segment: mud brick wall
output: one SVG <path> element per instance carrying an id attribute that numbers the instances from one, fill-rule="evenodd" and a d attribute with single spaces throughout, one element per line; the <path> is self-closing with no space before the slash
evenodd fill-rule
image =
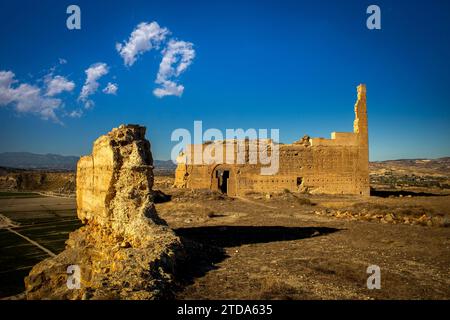
<path id="1" fill-rule="evenodd" d="M 333 132 L 330 139 L 305 137 L 297 142 L 290 144 L 279 144 L 279 171 L 274 175 L 261 175 L 261 167 L 268 165 L 254 164 L 249 160 L 256 149 L 250 147 L 251 143 L 258 145 L 258 141 L 234 141 L 234 159 L 237 159 L 238 148 L 236 144 L 241 143 L 245 149 L 245 163 L 226 164 L 204 161 L 197 161 L 201 164 L 196 164 L 195 160 L 202 156 L 207 147 L 208 153 L 213 156 L 222 149 L 222 154 L 227 158 L 227 141 L 209 143 L 199 146 L 190 145 L 178 159 L 175 181 L 175 186 L 180 188 L 207 189 L 223 191 L 218 173 L 227 172 L 226 191 L 229 195 L 242 195 L 248 192 L 274 192 L 288 190 L 295 192 L 303 192 L 333 194 L 354 194 L 366 196 L 370 195 L 369 176 L 368 130 L 365 85 L 359 85 L 357 89 L 357 99 L 354 109 L 355 113 L 354 132 Z"/>

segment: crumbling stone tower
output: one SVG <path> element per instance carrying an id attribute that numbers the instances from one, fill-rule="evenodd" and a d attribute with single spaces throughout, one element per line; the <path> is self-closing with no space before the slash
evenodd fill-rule
<path id="1" fill-rule="evenodd" d="M 365 84 L 360 84 L 357 88 L 357 100 L 355 104 L 355 109 L 354 132 L 357 136 L 358 142 L 358 163 L 359 173 L 362 178 L 369 178 L 369 158 L 368 135 L 368 122 L 367 115 L 366 92 L 366 88 Z M 370 195 L 370 188 L 369 181 L 366 183 L 361 185 L 361 194 L 366 195 Z"/>

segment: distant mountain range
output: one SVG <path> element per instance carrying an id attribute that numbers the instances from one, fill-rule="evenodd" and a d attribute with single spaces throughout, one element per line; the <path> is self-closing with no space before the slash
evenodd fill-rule
<path id="1" fill-rule="evenodd" d="M 78 156 L 65 156 L 53 154 L 37 154 L 26 152 L 6 152 L 4 153 L 0 153 L 0 167 L 16 168 L 21 169 L 51 170 L 71 171 L 75 171 L 77 162 L 79 158 Z M 174 170 L 177 166 L 170 160 L 165 161 L 163 160 L 154 160 L 154 165 L 157 170 Z"/>
<path id="2" fill-rule="evenodd" d="M 57 170 L 75 170 L 77 161 L 78 161 L 79 157 L 75 156 L 64 156 L 53 154 L 37 154 L 25 152 L 7 152 L 3 153 L 0 153 L 0 166 L 5 167 L 24 169 L 34 169 Z"/>
<path id="3" fill-rule="evenodd" d="M 50 170 L 75 171 L 77 162 L 80 157 L 74 156 L 65 156 L 54 154 L 37 154 L 25 152 L 6 152 L 4 153 L 0 153 L 0 167 L 23 169 Z M 370 165 L 372 170 L 389 167 L 395 168 L 406 167 L 419 169 L 427 169 L 439 172 L 449 172 L 450 168 L 450 157 L 446 157 L 442 158 L 429 160 L 427 159 L 409 159 L 391 160 L 372 162 Z M 155 170 L 160 172 L 173 171 L 175 170 L 176 166 L 171 160 L 154 160 Z"/>

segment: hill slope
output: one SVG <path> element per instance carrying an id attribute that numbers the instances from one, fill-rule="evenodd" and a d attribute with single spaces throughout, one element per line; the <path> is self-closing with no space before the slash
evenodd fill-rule
<path id="1" fill-rule="evenodd" d="M 5 167 L 25 169 L 35 169 L 58 170 L 75 170 L 77 161 L 78 161 L 79 157 L 75 156 L 65 156 L 53 154 L 37 154 L 26 152 L 7 152 L 3 153 L 0 153 L 0 166 Z"/>
<path id="2" fill-rule="evenodd" d="M 0 153 L 0 167 L 23 169 L 55 170 L 71 171 L 75 171 L 77 162 L 79 158 L 78 156 L 65 156 L 54 154 L 37 154 L 26 152 L 6 152 L 4 153 Z M 154 166 L 159 170 L 174 171 L 176 166 L 170 160 L 166 161 L 160 160 L 154 160 Z"/>

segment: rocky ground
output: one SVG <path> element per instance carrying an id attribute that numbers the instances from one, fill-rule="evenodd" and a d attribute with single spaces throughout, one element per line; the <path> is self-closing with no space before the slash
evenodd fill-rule
<path id="1" fill-rule="evenodd" d="M 241 198 L 230 198 L 224 195 L 207 191 L 191 191 L 170 188 L 174 179 L 170 177 L 156 177 L 154 189 L 161 190 L 170 197 L 162 195 L 155 197 L 157 212 L 182 239 L 190 258 L 179 265 L 176 295 L 178 299 L 432 299 L 450 299 L 450 229 L 447 222 L 450 211 L 450 196 L 440 189 L 384 190 L 369 198 L 347 196 L 303 195 L 289 193 L 271 194 L 249 194 Z M 75 215 L 75 201 L 71 199 L 33 195 L 21 196 L 4 194 L 0 199 L 0 211 L 5 218 L 0 234 L 1 262 L 0 279 L 3 297 L 19 293 L 23 290 L 23 277 L 36 262 L 49 255 L 29 241 L 8 230 L 6 226 L 55 253 L 62 251 L 69 232 L 79 227 Z M 366 284 L 369 275 L 366 271 L 369 265 L 378 265 L 381 269 L 381 290 L 368 290 Z"/>
<path id="2" fill-rule="evenodd" d="M 241 198 L 229 198 L 223 195 L 206 191 L 172 190 L 170 178 L 160 178 L 155 187 L 172 196 L 172 200 L 157 205 L 158 212 L 179 235 L 202 245 L 193 247 L 191 254 L 194 258 L 185 270 L 185 281 L 177 296 L 181 299 L 416 299 L 450 299 L 450 229 L 447 222 L 450 211 L 450 196 L 441 193 L 400 197 L 394 192 L 392 197 L 376 196 L 367 199 L 349 196 L 309 196 L 287 193 L 266 195 L 251 194 Z M 369 265 L 377 265 L 381 267 L 382 285 L 381 290 L 368 290 L 366 284 L 368 275 L 366 271 Z"/>

